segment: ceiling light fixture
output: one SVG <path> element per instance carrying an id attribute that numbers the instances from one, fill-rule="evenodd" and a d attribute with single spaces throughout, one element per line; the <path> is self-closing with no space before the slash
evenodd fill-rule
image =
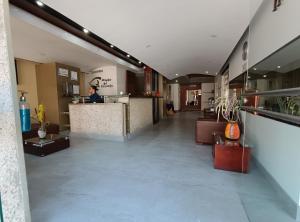
<path id="1" fill-rule="evenodd" d="M 178 74 L 174 74 L 177 76 L 178 76 Z"/>
<path id="2" fill-rule="evenodd" d="M 256 71 L 258 69 L 254 67 L 253 70 Z"/>
<path id="3" fill-rule="evenodd" d="M 127 57 L 130 58 L 130 56 L 131 55 L 127 54 Z"/>
<path id="4" fill-rule="evenodd" d="M 139 65 L 140 64 L 143 62 L 139 61 Z"/>
<path id="5" fill-rule="evenodd" d="M 145 69 L 146 69 L 146 66 L 142 67 Z"/>
<path id="6" fill-rule="evenodd" d="M 282 68 L 280 67 L 282 66 L 277 66 L 278 69 Z"/>
<path id="7" fill-rule="evenodd" d="M 37 5 L 41 7 L 45 6 L 44 5 L 44 3 L 40 1 L 36 1 Z"/>
<path id="8" fill-rule="evenodd" d="M 111 48 L 114 48 L 114 45 L 110 45 Z"/>
<path id="9" fill-rule="evenodd" d="M 266 78 L 267 76 L 268 75 L 263 75 L 263 78 Z"/>
<path id="10" fill-rule="evenodd" d="M 88 32 L 89 34 L 89 29 L 88 31 L 85 27 L 83 30 L 83 32 L 87 34 Z"/>
<path id="11" fill-rule="evenodd" d="M 208 71 L 204 72 L 207 74 L 210 72 Z"/>
<path id="12" fill-rule="evenodd" d="M 177 82 L 178 82 L 178 80 L 174 81 Z"/>

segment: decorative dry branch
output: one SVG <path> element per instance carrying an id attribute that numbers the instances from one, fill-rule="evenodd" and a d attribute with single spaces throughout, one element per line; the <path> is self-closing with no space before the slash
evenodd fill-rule
<path id="1" fill-rule="evenodd" d="M 216 99 L 216 112 L 218 116 L 218 120 L 219 122 L 220 113 L 223 117 L 223 118 L 229 122 L 235 122 L 239 121 L 239 113 L 241 105 L 240 104 L 240 100 L 235 96 L 231 96 L 233 97 L 220 97 Z"/>

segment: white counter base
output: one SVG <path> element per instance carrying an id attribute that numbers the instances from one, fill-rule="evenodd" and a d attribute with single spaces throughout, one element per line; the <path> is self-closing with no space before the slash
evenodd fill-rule
<path id="1" fill-rule="evenodd" d="M 74 104 L 69 104 L 70 124 L 70 133 L 71 137 L 86 138 L 98 140 L 123 141 L 133 138 L 146 129 L 153 127 L 152 106 L 152 98 L 130 98 L 128 104 L 118 103 Z"/>

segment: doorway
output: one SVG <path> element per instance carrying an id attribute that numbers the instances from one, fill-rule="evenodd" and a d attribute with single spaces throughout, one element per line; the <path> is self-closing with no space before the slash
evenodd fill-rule
<path id="1" fill-rule="evenodd" d="M 201 99 L 202 93 L 201 88 L 201 84 L 196 84 L 198 85 L 182 85 L 181 88 L 180 92 L 181 110 L 184 111 L 200 111 L 201 109 Z"/>

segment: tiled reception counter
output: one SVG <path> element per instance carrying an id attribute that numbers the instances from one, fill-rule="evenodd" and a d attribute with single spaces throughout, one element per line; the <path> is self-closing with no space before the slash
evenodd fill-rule
<path id="1" fill-rule="evenodd" d="M 71 136 L 82 137 L 87 138 L 118 141 L 122 141 L 136 134 L 140 131 L 150 126 L 153 124 L 152 109 L 152 98 L 131 98 L 126 100 L 122 99 L 120 102 L 112 103 L 109 102 L 105 103 L 98 103 L 94 104 L 90 103 L 84 104 L 70 104 L 69 106 L 70 124 Z"/>

